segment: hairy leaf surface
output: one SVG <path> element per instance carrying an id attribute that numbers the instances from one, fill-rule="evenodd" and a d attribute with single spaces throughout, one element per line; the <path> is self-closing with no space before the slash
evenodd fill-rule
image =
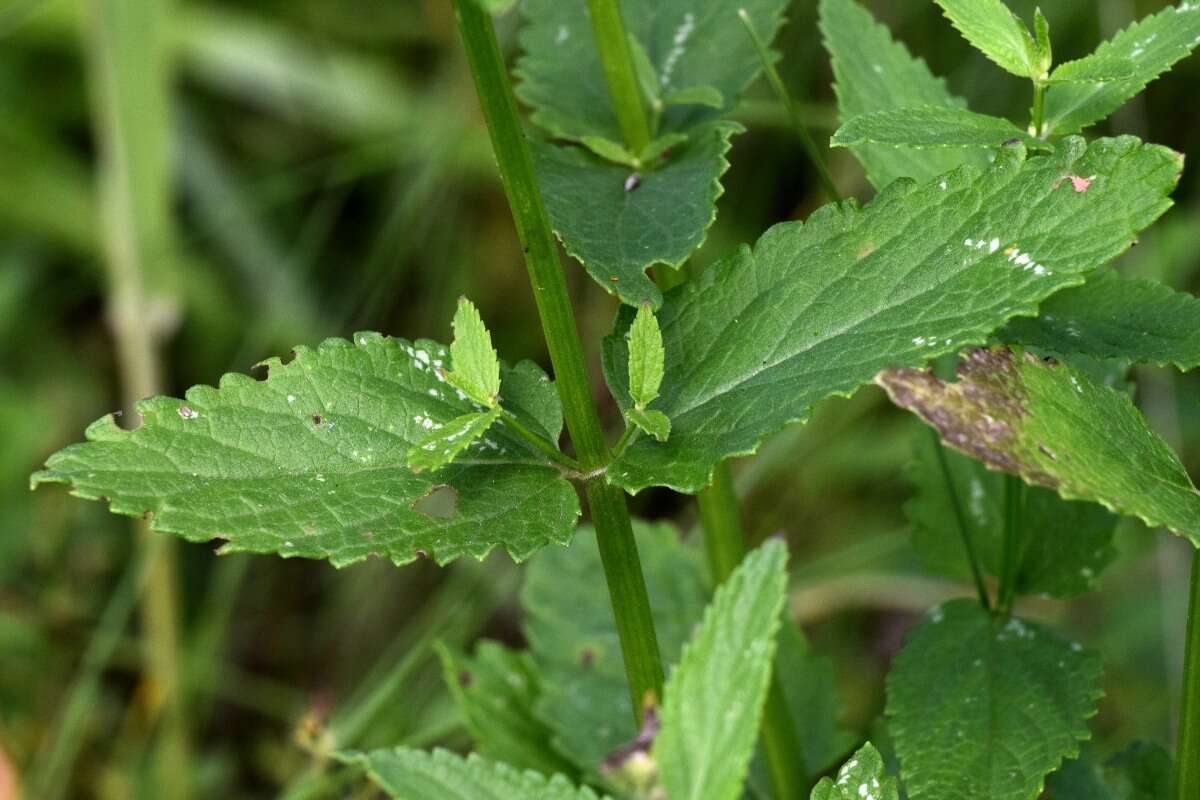
<path id="1" fill-rule="evenodd" d="M 224 552 L 264 552 L 327 559 L 339 567 L 376 554 L 402 565 L 425 553 L 441 564 L 468 553 L 480 558 L 498 544 L 521 560 L 549 542 L 568 542 L 580 509 L 574 488 L 500 421 L 454 463 L 439 470 L 416 473 L 410 467 L 407 453 L 431 431 L 478 409 L 444 380 L 440 369 L 450 356 L 443 345 L 358 333 L 353 342 L 330 338 L 315 349 L 298 347 L 293 361 L 268 360 L 266 381 L 229 373 L 218 387 L 194 386 L 183 400 L 160 396 L 138 403 L 143 425 L 132 431 L 120 429 L 110 415 L 89 426 L 86 441 L 55 453 L 31 483 L 66 482 L 75 496 L 108 500 L 112 512 L 150 517 L 152 528 L 193 541 L 225 539 Z M 561 411 L 553 384 L 531 363 L 504 372 L 501 394 L 507 408 L 530 426 L 556 436 L 561 427 Z M 424 513 L 422 499 L 437 492 L 452 494 L 454 508 L 449 516 Z"/>
<path id="2" fill-rule="evenodd" d="M 444 750 L 428 752 L 404 748 L 376 750 L 360 754 L 346 754 L 343 759 L 364 766 L 372 781 L 389 796 L 401 800 L 598 800 L 597 795 L 587 787 L 578 788 L 560 774 L 549 778 L 532 771 L 520 771 L 506 764 L 491 762 L 477 755 L 464 758 Z"/>
<path id="3" fill-rule="evenodd" d="M 884 760 L 872 744 L 867 742 L 838 771 L 836 778 L 824 777 L 813 789 L 810 800 L 899 800 L 899 790 L 896 780 L 886 775 Z"/>
<path id="4" fill-rule="evenodd" d="M 1023 160 L 1021 148 L 1004 148 L 987 173 L 966 167 L 923 186 L 899 181 L 863 209 L 852 203 L 823 207 L 806 223 L 785 223 L 769 229 L 752 250 L 747 247 L 668 295 L 658 315 L 668 359 L 661 396 L 655 405 L 672 420 L 671 438 L 664 444 L 640 437 L 609 467 L 608 480 L 632 492 L 656 484 L 694 493 L 709 483 L 713 467 L 724 458 L 752 453 L 764 438 L 789 423 L 806 419 L 813 404 L 829 396 L 850 394 L 884 367 L 920 364 L 983 340 L 1012 317 L 1035 314 L 1038 303 L 1061 289 L 1080 284 L 1084 275 L 1125 250 L 1137 233 L 1170 206 L 1166 196 L 1177 180 L 1180 159 L 1171 151 L 1124 137 L 1085 144 L 1079 137 L 1064 141 L 1053 154 Z M 605 373 L 614 397 L 624 406 L 628 403 L 625 330 L 633 315 L 623 311 L 614 334 L 605 341 Z M 1087 192 L 1076 192 L 1063 174 L 1096 175 Z"/>
<path id="5" fill-rule="evenodd" d="M 1047 91 L 1045 118 L 1047 133 L 1064 134 L 1076 132 L 1106 117 L 1138 93 L 1151 81 L 1169 69 L 1174 63 L 1190 54 L 1200 42 L 1200 3 L 1182 2 L 1137 22 L 1097 48 L 1093 55 L 1074 63 L 1073 71 L 1092 67 L 1085 62 L 1089 59 L 1130 64 L 1135 72 L 1135 77 L 1102 83 L 1069 83 L 1051 86 Z"/>
<path id="6" fill-rule="evenodd" d="M 934 76 L 923 61 L 912 56 L 904 45 L 894 40 L 886 27 L 880 24 L 854 0 L 821 0 L 819 24 L 832 62 L 840 118 L 843 123 L 868 113 L 912 107 L 964 108 L 966 102 L 950 93 L 943 79 Z M 863 166 L 871 183 L 879 190 L 903 176 L 925 182 L 965 163 L 981 168 L 987 164 L 986 154 L 971 150 L 922 150 L 865 144 L 853 146 L 853 152 Z"/>
<path id="7" fill-rule="evenodd" d="M 662 726 L 653 747 L 663 788 L 672 800 L 735 800 L 742 795 L 744 780 L 753 752 L 769 683 L 786 587 L 786 547 L 780 540 L 772 540 L 752 551 L 716 592 L 694 637 L 690 640 L 665 686 L 661 716 Z"/>
<path id="8" fill-rule="evenodd" d="M 1200 300 L 1190 294 L 1175 291 L 1156 281 L 1128 278 L 1112 271 L 1106 271 L 1089 278 L 1086 284 L 1057 293 L 1043 304 L 1037 317 L 1014 319 L 996 335 L 1001 341 L 1030 347 L 1044 353 L 1063 356 L 1082 355 L 1100 359 L 1119 359 L 1163 365 L 1172 364 L 1182 370 L 1190 370 L 1200 366 Z"/>
<path id="9" fill-rule="evenodd" d="M 1045 147 L 1043 143 L 1028 135 L 1006 119 L 948 106 L 918 106 L 872 112 L 850 119 L 832 136 L 831 145 L 844 147 L 866 144 L 877 144 L 898 147 L 928 148 L 949 147 L 973 147 L 994 148 L 1013 141 L 1021 141 L 1028 146 Z"/>
<path id="10" fill-rule="evenodd" d="M 1039 76 L 1046 67 L 1041 64 L 1039 50 L 1029 29 L 1001 0 L 936 0 L 953 24 L 973 46 L 1002 68 L 1020 77 L 1033 78 Z"/>
<path id="11" fill-rule="evenodd" d="M 1039 625 L 1014 618 L 995 617 L 973 600 L 953 600 L 936 607 L 911 634 L 888 675 L 886 712 L 908 794 L 914 800 L 1027 800 L 1038 795 L 1046 775 L 1063 760 L 1078 755 L 1080 741 L 1089 737 L 1086 720 L 1095 714 L 1101 665 L 1098 657 Z"/>

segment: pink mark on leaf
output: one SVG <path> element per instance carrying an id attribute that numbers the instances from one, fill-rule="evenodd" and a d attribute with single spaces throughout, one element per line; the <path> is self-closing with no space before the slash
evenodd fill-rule
<path id="1" fill-rule="evenodd" d="M 1077 193 L 1086 193 L 1097 176 L 1092 175 L 1085 178 L 1071 174 L 1063 176 L 1071 182 L 1073 190 Z"/>

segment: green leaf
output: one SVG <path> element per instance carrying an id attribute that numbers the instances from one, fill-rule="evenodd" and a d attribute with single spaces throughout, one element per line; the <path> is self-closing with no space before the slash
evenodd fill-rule
<path id="1" fill-rule="evenodd" d="M 444 750 L 427 752 L 405 748 L 375 750 L 359 754 L 343 754 L 343 760 L 364 765 L 371 780 L 388 796 L 402 800 L 598 800 L 597 795 L 587 787 L 577 788 L 565 777 L 557 775 L 549 779 L 534 771 L 521 772 L 506 764 L 494 763 L 476 755 L 470 755 L 466 759 Z"/>
<path id="2" fill-rule="evenodd" d="M 1200 496 L 1174 452 L 1148 425 L 1126 394 L 1093 383 L 1088 377 L 1063 363 L 1049 364 L 1031 355 L 995 348 L 971 352 L 959 366 L 959 381 L 947 384 L 924 370 L 888 369 L 877 380 L 896 404 L 913 412 L 935 427 L 946 443 L 986 463 L 990 468 L 1016 474 L 1033 484 L 1055 489 L 1063 498 L 1096 501 L 1115 512 L 1138 517 L 1151 527 L 1164 525 L 1200 546 Z"/>
<path id="3" fill-rule="evenodd" d="M 686 646 L 666 685 L 661 715 L 662 726 L 652 750 L 666 795 L 674 800 L 734 800 L 740 797 L 757 736 L 759 721 L 767 693 L 786 586 L 786 547 L 780 540 L 772 540 L 751 552 L 728 580 L 719 587 L 694 637 Z"/>
<path id="4" fill-rule="evenodd" d="M 669 133 L 658 137 L 648 144 L 638 158 L 640 165 L 650 169 L 654 169 L 660 166 L 659 160 L 665 156 L 668 151 L 688 141 L 688 135 L 676 133 Z"/>
<path id="5" fill-rule="evenodd" d="M 805 420 L 813 404 L 833 395 L 848 395 L 888 366 L 916 365 L 981 342 L 1011 317 L 1033 314 L 1040 302 L 1060 289 L 1082 283 L 1082 276 L 1124 251 L 1137 233 L 1164 212 L 1180 166 L 1176 153 L 1127 138 L 1099 140 L 1089 145 L 1072 137 L 1051 155 L 1022 161 L 1021 148 L 1004 148 L 986 174 L 967 167 L 924 186 L 899 181 L 863 209 L 852 203 L 825 206 L 807 222 L 773 226 L 756 244 L 714 265 L 699 278 L 672 291 L 657 315 L 669 359 L 657 408 L 672 420 L 671 440 L 660 444 L 643 437 L 632 442 L 608 469 L 608 480 L 630 491 L 661 484 L 689 494 L 708 485 L 713 467 L 725 458 L 753 453 L 763 438 L 793 422 Z M 628 403 L 626 329 L 633 315 L 626 309 L 604 347 L 605 374 L 613 395 L 623 406 Z M 1074 192 L 1063 174 L 1097 175 L 1086 193 Z"/>
<path id="6" fill-rule="evenodd" d="M 781 24 L 787 0 L 748 0 L 734 5 L 724 0 L 622 0 L 621 11 L 628 32 L 651 62 L 641 66 L 640 75 L 652 70 L 658 81 L 658 93 L 665 98 L 677 91 L 709 86 L 724 98 L 720 108 L 695 103 L 664 108 L 658 133 L 682 132 L 718 118 L 733 106 L 747 85 L 760 74 L 762 66 L 755 48 L 737 18 L 738 7 L 744 7 L 764 41 L 772 41 Z M 527 23 L 519 34 L 523 53 L 516 67 L 518 97 L 532 108 L 533 122 L 553 138 L 579 141 L 585 136 L 600 136 L 618 142 L 622 138 L 607 90 L 584 0 L 526 0 L 522 9 Z"/>
<path id="7" fill-rule="evenodd" d="M 1061 356 L 1083 355 L 1101 359 L 1121 359 L 1161 365 L 1172 364 L 1182 370 L 1190 370 L 1200 366 L 1200 300 L 1187 293 L 1177 292 L 1156 281 L 1125 277 L 1113 271 L 1104 271 L 1088 279 L 1086 284 L 1056 294 L 1044 303 L 1037 317 L 1014 319 L 996 335 L 1003 342 L 1026 346 L 1045 353 Z"/>
<path id="8" fill-rule="evenodd" d="M 1049 21 L 1038 6 L 1034 13 L 1034 28 L 1037 56 L 1038 69 L 1039 75 L 1049 71 L 1053 61 L 1052 45 L 1049 30 Z"/>
<path id="9" fill-rule="evenodd" d="M 694 86 L 674 91 L 664 96 L 662 100 L 665 106 L 678 105 L 700 105 L 718 109 L 726 108 L 726 100 L 720 91 L 714 87 L 708 86 Z"/>
<path id="10" fill-rule="evenodd" d="M 527 616 L 524 631 L 542 678 L 542 693 L 536 705 L 537 716 L 553 730 L 555 747 L 588 775 L 599 776 L 599 766 L 610 753 L 636 736 L 622 657 L 601 562 L 592 531 L 584 527 L 568 549 L 548 548 L 529 562 L 520 599 Z M 664 664 L 673 664 L 704 611 L 710 589 L 700 554 L 681 543 L 672 526 L 634 521 L 635 531 Z"/>
<path id="11" fill-rule="evenodd" d="M 582 139 L 582 144 L 595 154 L 603 159 L 635 169 L 639 160 L 622 145 L 602 137 L 589 136 Z"/>
<path id="12" fill-rule="evenodd" d="M 1045 82 L 1050 84 L 1063 83 L 1104 83 L 1132 78 L 1136 76 L 1136 68 L 1132 61 L 1122 59 L 1094 55 L 1063 64 L 1056 68 Z"/>
<path id="13" fill-rule="evenodd" d="M 569 541 L 579 510 L 577 493 L 558 471 L 501 424 L 465 452 L 466 458 L 433 474 L 412 472 L 407 460 L 409 450 L 431 430 L 476 409 L 445 383 L 439 370 L 448 350 L 435 342 L 410 342 L 361 332 L 352 341 L 328 339 L 316 349 L 297 347 L 293 361 L 268 360 L 266 381 L 230 373 L 217 387 L 195 386 L 180 400 L 161 396 L 138 403 L 143 425 L 132 431 L 120 429 L 110 415 L 88 427 L 87 440 L 54 454 L 31 483 L 69 483 L 73 494 L 90 499 L 108 498 L 112 512 L 149 517 L 152 528 L 193 541 L 227 540 L 221 552 L 264 552 L 327 559 L 339 567 L 376 554 L 403 565 L 424 552 L 441 564 L 467 553 L 481 558 L 498 544 L 520 561 L 547 543 Z M 538 430 L 562 428 L 554 386 L 536 366 L 524 365 L 503 375 L 507 409 Z M 424 498 L 444 496 L 454 501 L 451 515 L 437 516 L 422 511 Z"/>
<path id="14" fill-rule="evenodd" d="M 1102 764 L 1086 753 L 1079 759 L 1068 762 L 1048 779 L 1047 786 L 1055 800 L 1159 800 L 1170 796 L 1175 766 L 1170 753 L 1160 746 L 1152 743 L 1137 742 Z"/>
<path id="15" fill-rule="evenodd" d="M 649 304 L 642 304 L 638 309 L 634 320 L 630 328 L 628 373 L 631 398 L 636 407 L 643 408 L 658 397 L 664 369 L 664 352 L 661 334 L 657 321 Z"/>
<path id="16" fill-rule="evenodd" d="M 627 38 L 639 85 L 645 99 L 650 105 L 652 109 L 659 109 L 661 103 L 659 78 L 654 64 L 642 43 L 633 34 L 628 34 Z"/>
<path id="17" fill-rule="evenodd" d="M 1027 27 L 1001 0 L 936 0 L 952 23 L 972 45 L 1000 67 L 1020 77 L 1039 78 L 1044 74 L 1039 48 Z"/>
<path id="18" fill-rule="evenodd" d="M 880 24 L 854 0 L 821 0 L 819 21 L 826 48 L 831 56 L 840 117 L 843 123 L 868 113 L 911 107 L 965 108 L 965 101 L 951 94 L 942 79 L 934 76 L 922 60 L 913 58 L 903 44 L 893 40 L 887 28 Z M 898 178 L 909 177 L 924 182 L 966 163 L 983 169 L 989 161 L 986 153 L 974 151 L 920 150 L 877 145 L 858 145 L 852 149 L 875 187 L 880 190 Z"/>
<path id="19" fill-rule="evenodd" d="M 914 546 L 928 569 L 962 579 L 970 576 L 968 557 L 960 528 L 960 518 L 985 572 L 999 579 L 1002 570 L 1005 521 L 1005 477 L 962 455 L 942 448 L 921 430 L 915 460 L 907 473 L 917 494 L 904 508 L 912 523 Z M 1030 487 L 1025 493 L 1018 522 L 1027 542 L 1016 576 L 1016 591 L 1021 594 L 1047 594 L 1057 597 L 1073 597 L 1095 588 L 1097 578 L 1117 555 L 1112 543 L 1117 518 L 1095 503 L 1065 501 L 1046 488 Z"/>
<path id="20" fill-rule="evenodd" d="M 896 779 L 887 777 L 883 758 L 869 741 L 861 748 L 839 769 L 836 780 L 828 777 L 822 778 L 813 790 L 810 800 L 899 800 L 899 791 Z"/>
<path id="21" fill-rule="evenodd" d="M 516 0 L 476 0 L 485 10 L 494 15 L 500 15 L 509 11 L 516 2 Z"/>
<path id="22" fill-rule="evenodd" d="M 486 412 L 473 412 L 454 418 L 439 428 L 429 431 L 409 449 L 407 459 L 409 467 L 415 474 L 426 470 L 436 470 L 450 463 L 488 431 L 500 415 L 499 407 Z"/>
<path id="23" fill-rule="evenodd" d="M 657 263 L 678 269 L 705 240 L 706 233 L 716 216 L 716 201 L 723 191 L 719 180 L 729 166 L 726 156 L 732 136 L 743 129 L 734 123 L 720 123 L 691 134 L 687 142 L 674 149 L 663 165 L 639 174 L 626 167 L 605 162 L 576 147 L 557 145 L 531 136 L 531 143 L 538 179 L 552 226 L 569 254 L 580 261 L 600 286 L 631 306 L 648 302 L 657 307 L 663 295 L 644 271 Z"/>
<path id="24" fill-rule="evenodd" d="M 924 106 L 872 112 L 849 120 L 833 136 L 830 145 L 844 147 L 868 144 L 920 148 L 953 147 L 973 147 L 994 148 L 1016 140 L 1029 146 L 1046 147 L 1044 143 L 1031 137 L 1007 120 L 958 108 L 946 106 Z"/>
<path id="25" fill-rule="evenodd" d="M 460 297 L 453 321 L 454 337 L 450 350 L 453 367 L 446 376 L 450 383 L 468 396 L 472 401 L 489 408 L 496 406 L 500 388 L 500 372 L 498 356 L 492 346 L 491 337 L 474 305 L 466 297 Z"/>
<path id="26" fill-rule="evenodd" d="M 634 407 L 626 411 L 627 418 L 643 432 L 654 437 L 658 442 L 665 442 L 669 437 L 671 426 L 670 419 L 660 411 L 641 409 Z"/>
<path id="27" fill-rule="evenodd" d="M 1200 42 L 1200 4 L 1184 2 L 1139 21 L 1098 47 L 1091 57 L 1108 63 L 1127 62 L 1133 65 L 1136 77 L 1107 83 L 1066 84 L 1049 87 L 1046 98 L 1046 132 L 1059 135 L 1076 132 L 1108 116 L 1179 60 L 1187 56 Z M 1082 70 L 1083 66 L 1072 68 Z"/>
<path id="28" fill-rule="evenodd" d="M 1089 737 L 1086 720 L 1096 713 L 1101 667 L 1099 658 L 1040 625 L 1013 618 L 995 617 L 972 600 L 952 600 L 934 609 L 911 634 L 888 675 L 886 713 L 909 797 L 913 800 L 1028 800 L 1038 795 L 1046 775 L 1064 759 L 1079 754 L 1079 742 Z"/>
<path id="29" fill-rule="evenodd" d="M 540 677 L 528 653 L 513 651 L 496 642 L 481 641 L 471 658 L 453 652 L 439 643 L 438 652 L 442 662 L 445 681 L 461 712 L 479 753 L 486 757 L 524 769 L 532 769 L 547 774 L 560 773 L 573 776 L 577 771 L 550 748 L 550 730 L 534 716 L 533 708 L 540 691 Z"/>

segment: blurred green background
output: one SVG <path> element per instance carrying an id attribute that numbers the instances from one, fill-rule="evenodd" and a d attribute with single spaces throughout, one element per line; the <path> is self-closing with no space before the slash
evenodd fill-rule
<path id="1" fill-rule="evenodd" d="M 0 0 L 0 799 L 7 769 L 29 785 L 25 797 L 163 797 L 153 768 L 164 729 L 136 605 L 142 582 L 134 527 L 97 504 L 73 501 L 58 487 L 30 494 L 27 475 L 105 412 L 129 408 L 129 356 L 118 356 L 122 335 L 152 346 L 161 390 L 174 394 L 302 344 L 363 329 L 446 339 L 456 297 L 465 293 L 478 304 L 504 358 L 548 363 L 519 252 L 447 0 Z M 519 644 L 518 571 L 502 555 L 441 570 L 422 562 L 400 570 L 374 560 L 338 572 L 324 563 L 216 555 L 210 545 L 176 545 L 179 657 L 195 797 L 355 797 L 363 791 L 353 776 L 331 768 L 320 755 L 331 746 L 467 744 L 466 733 L 442 685 L 434 641 L 466 646 L 481 634 Z M 902 474 L 919 428 L 868 388 L 852 399 L 828 401 L 809 425 L 784 431 L 736 469 L 747 525 L 757 537 L 783 531 L 793 551 L 793 609 L 819 649 L 835 659 L 852 726 L 866 730 L 882 708 L 882 676 L 916 613 L 965 587 L 922 574 L 911 551 L 902 506 L 909 492 Z M 1181 540 L 1126 524 L 1118 538 L 1122 556 L 1093 594 L 1069 604 L 1038 600 L 1029 609 L 1102 651 L 1108 668 L 1094 746 L 1105 754 L 1141 738 L 1172 742 L 1189 549 Z M 755 85 L 737 115 L 750 129 L 735 141 L 717 222 L 691 268 L 702 267 L 779 220 L 805 217 L 824 200 L 782 109 L 764 85 Z M 978 110 L 1027 120 L 1028 86 L 973 54 L 930 2 L 869 2 L 874 12 Z M 1199 61 L 1187 60 L 1105 124 L 1188 153 L 1200 153 Z M 1175 195 L 1177 205 L 1119 265 L 1182 289 L 1199 290 L 1198 175 L 1189 169 Z M 829 67 L 816 30 L 815 1 L 795 0 L 780 40 L 781 70 L 820 141 L 837 124 Z M 1139 404 L 1196 475 L 1200 450 L 1200 382 L 1161 369 L 1140 372 Z M 1164 6 L 1159 0 L 1058 0 L 1046 4 L 1058 61 L 1080 56 L 1130 21 Z M 567 263 L 585 340 L 595 344 L 611 325 L 615 301 Z M 136 310 L 122 309 L 116 270 L 132 216 L 145 280 Z M 635 512 L 693 529 L 695 512 L 689 499 L 653 490 L 633 500 Z M 867 199 L 870 189 L 848 153 L 836 151 L 831 166 L 843 192 Z M 514 12 L 497 23 L 510 53 L 520 19 Z M 602 409 L 615 428 L 620 417 L 607 398 Z M 605 394 L 592 347 L 596 396 Z M 1009 3 L 1029 19 L 1033 0 Z"/>

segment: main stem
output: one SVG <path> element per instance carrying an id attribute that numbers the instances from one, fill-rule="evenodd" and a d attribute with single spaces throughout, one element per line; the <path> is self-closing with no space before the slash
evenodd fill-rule
<path id="1" fill-rule="evenodd" d="M 644 101 L 642 97 L 618 0 L 588 0 L 589 15 L 610 97 L 626 148 L 638 157 L 650 142 L 652 135 Z"/>
<path id="2" fill-rule="evenodd" d="M 1043 137 L 1044 131 L 1044 119 L 1045 97 L 1048 86 L 1043 82 L 1038 80 L 1034 80 L 1034 93 L 1031 123 L 1031 134 L 1039 138 Z"/>
<path id="3" fill-rule="evenodd" d="M 1177 767 L 1175 795 L 1176 800 L 1193 800 L 1200 796 L 1200 550 L 1193 555 L 1180 712 L 1178 742 L 1176 757 Z"/>
<path id="4" fill-rule="evenodd" d="M 726 580 L 741 562 L 746 554 L 745 536 L 742 527 L 729 462 L 722 462 L 715 470 L 713 483 L 697 495 L 706 554 L 713 580 L 718 584 Z M 798 798 L 803 796 L 808 782 L 807 767 L 802 746 L 777 674 L 773 674 L 760 728 L 760 737 L 776 798 Z"/>
<path id="5" fill-rule="evenodd" d="M 554 238 L 535 177 L 532 161 L 490 16 L 473 0 L 453 0 L 461 33 L 504 186 L 524 253 L 568 428 L 585 474 L 602 470 L 611 458 L 587 379 L 586 364 Z M 640 726 L 646 704 L 660 701 L 663 673 L 649 600 L 624 495 L 600 476 L 587 480 L 586 491 L 621 644 L 635 715 Z"/>

